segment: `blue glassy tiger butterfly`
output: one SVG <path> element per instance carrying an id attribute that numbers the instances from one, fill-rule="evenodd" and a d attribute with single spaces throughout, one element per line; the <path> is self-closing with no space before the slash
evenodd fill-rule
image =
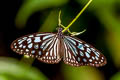
<path id="1" fill-rule="evenodd" d="M 32 57 L 36 57 L 39 60 L 43 62 L 51 64 L 58 63 L 63 59 L 64 63 L 73 66 L 84 66 L 86 65 L 93 66 L 97 67 L 105 65 L 107 62 L 107 61 L 103 54 L 92 46 L 84 41 L 77 38 L 78 37 L 63 35 L 63 32 L 67 30 L 70 34 L 71 33 L 68 28 L 74 23 L 81 14 L 87 7 L 91 2 L 93 0 L 89 0 L 89 1 L 85 6 L 78 14 L 68 26 L 66 27 L 61 24 L 60 16 L 60 12 L 59 15 L 59 25 L 58 32 L 56 33 L 44 32 L 40 32 L 27 35 L 24 36 L 19 38 L 12 42 L 11 47 L 11 49 L 15 52 L 20 54 L 24 54 Z M 82 33 L 76 33 L 72 35 L 77 35 Z M 62 29 L 65 28 L 64 30 Z"/>
<path id="2" fill-rule="evenodd" d="M 90 45 L 85 42 L 84 41 L 72 36 L 63 35 L 61 26 L 59 29 L 58 27 L 58 33 L 54 33 L 44 32 L 45 33 L 40 32 L 28 35 L 26 35 L 15 40 L 11 45 L 11 49 L 17 53 L 22 54 L 28 55 L 34 57 L 35 57 L 39 60 L 43 62 L 52 64 L 57 63 L 63 58 L 63 61 L 67 64 L 74 66 L 79 66 L 86 65 L 95 66 L 97 67 L 102 66 L 106 64 L 106 59 L 103 54 L 102 54 L 96 49 L 92 46 Z"/>

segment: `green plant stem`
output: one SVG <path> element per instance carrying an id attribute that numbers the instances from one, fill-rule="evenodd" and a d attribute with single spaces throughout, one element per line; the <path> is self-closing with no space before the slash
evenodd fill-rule
<path id="1" fill-rule="evenodd" d="M 89 5 L 92 1 L 93 0 L 89 0 L 89 1 L 83 8 L 77 15 L 68 25 L 62 32 L 64 32 L 69 29 L 69 28 L 79 17 L 85 10 Z"/>

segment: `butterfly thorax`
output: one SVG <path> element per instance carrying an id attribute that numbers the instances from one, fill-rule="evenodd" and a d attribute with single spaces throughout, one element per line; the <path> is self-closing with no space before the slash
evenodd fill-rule
<path id="1" fill-rule="evenodd" d="M 63 37 L 62 29 L 63 30 L 60 26 L 58 29 L 58 33 L 57 34 L 59 39 L 62 39 Z"/>
<path id="2" fill-rule="evenodd" d="M 62 32 L 63 28 L 59 27 L 58 30 L 57 36 L 59 40 L 59 44 L 58 42 L 59 46 L 59 55 L 61 59 L 64 55 L 64 51 L 63 53 L 64 50 L 63 43 L 63 33 Z M 60 44 L 61 44 L 61 45 L 60 46 Z"/>

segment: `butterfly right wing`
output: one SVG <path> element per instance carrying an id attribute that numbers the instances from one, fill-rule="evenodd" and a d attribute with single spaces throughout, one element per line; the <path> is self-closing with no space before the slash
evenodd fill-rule
<path id="1" fill-rule="evenodd" d="M 17 53 L 22 54 L 28 55 L 34 57 L 38 58 L 38 60 L 42 61 L 42 62 L 54 64 L 52 63 L 58 63 L 61 59 L 59 53 L 60 42 L 59 39 L 58 39 L 56 34 L 52 33 L 35 33 L 33 34 L 27 35 L 19 38 L 14 41 L 13 42 L 11 45 L 11 49 Z"/>
<path id="2" fill-rule="evenodd" d="M 105 65 L 107 63 L 106 59 L 103 54 L 99 52 L 99 51 L 89 44 L 88 44 L 85 42 L 75 37 L 69 36 L 64 36 L 64 41 L 63 39 L 64 44 L 63 44 L 65 49 L 63 50 L 65 50 L 64 53 L 63 61 L 67 64 L 74 66 L 83 66 L 88 65 L 97 67 Z"/>

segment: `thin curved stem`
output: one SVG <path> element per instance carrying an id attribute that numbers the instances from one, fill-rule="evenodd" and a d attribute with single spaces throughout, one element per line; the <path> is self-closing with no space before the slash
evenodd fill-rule
<path id="1" fill-rule="evenodd" d="M 58 26 L 60 26 L 64 28 L 65 29 L 66 28 L 63 24 L 62 26 L 61 19 L 61 10 L 59 11 L 58 22 Z M 72 33 L 68 28 L 67 31 L 71 34 Z"/>
<path id="2" fill-rule="evenodd" d="M 88 2 L 83 8 L 77 15 L 68 25 L 62 32 L 64 32 L 69 29 L 69 28 L 79 17 L 85 10 L 89 5 L 92 1 L 93 0 L 89 0 Z"/>
<path id="3" fill-rule="evenodd" d="M 61 15 L 61 10 L 59 11 L 58 22 L 58 26 L 62 25 L 61 24 L 61 17 L 60 19 Z"/>
<path id="4" fill-rule="evenodd" d="M 71 32 L 68 28 L 67 30 L 71 35 L 72 36 L 80 35 L 81 34 L 85 32 L 86 30 L 85 28 L 83 31 L 79 32 Z M 59 25 L 65 29 L 66 27 L 63 25 L 61 24 Z"/>
<path id="5" fill-rule="evenodd" d="M 59 25 L 65 29 L 66 27 L 63 25 L 61 24 Z M 72 33 L 68 28 L 67 30 L 71 35 Z"/>

